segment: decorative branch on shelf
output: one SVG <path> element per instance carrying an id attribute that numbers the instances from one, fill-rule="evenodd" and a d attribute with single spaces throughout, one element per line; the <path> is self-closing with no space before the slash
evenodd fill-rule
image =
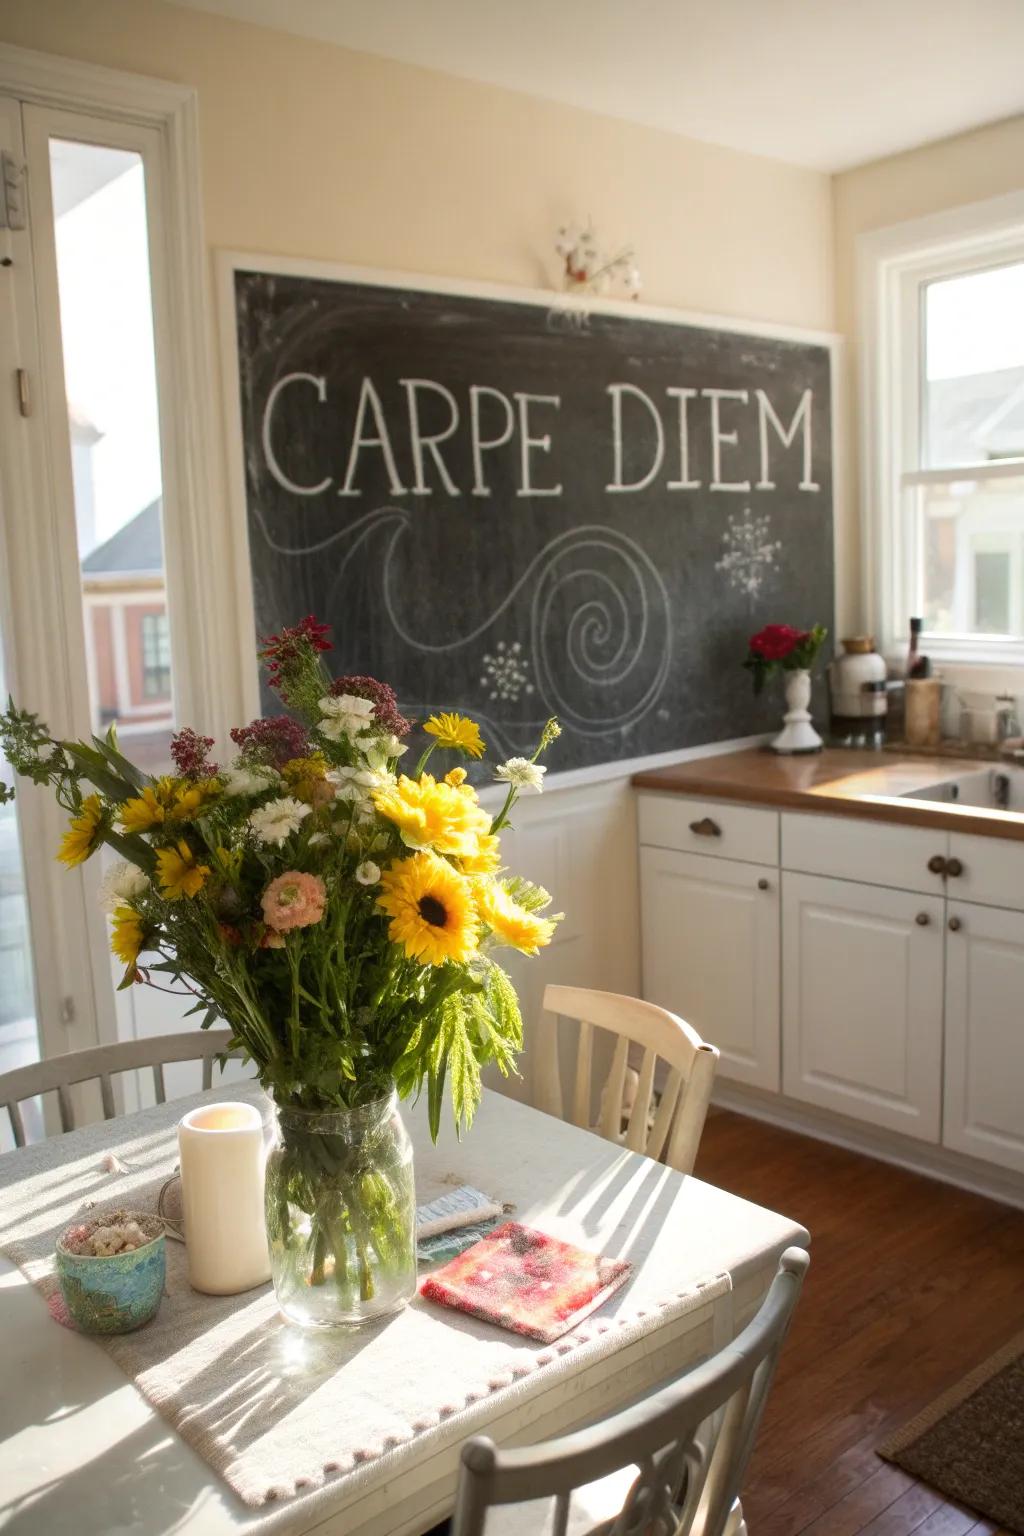
<path id="1" fill-rule="evenodd" d="M 559 227 L 554 248 L 564 264 L 563 284 L 566 291 L 587 293 L 604 297 L 622 297 L 635 300 L 639 298 L 642 286 L 641 277 L 630 247 L 611 257 L 602 247 L 590 221 L 583 227 L 572 224 Z"/>

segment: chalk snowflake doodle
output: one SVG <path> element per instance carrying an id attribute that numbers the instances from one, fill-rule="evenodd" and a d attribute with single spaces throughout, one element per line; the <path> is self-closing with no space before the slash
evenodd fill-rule
<path id="1" fill-rule="evenodd" d="M 765 582 L 777 569 L 777 557 L 783 543 L 770 537 L 772 529 L 770 514 L 754 515 L 748 507 L 742 515 L 731 514 L 726 529 L 721 538 L 726 550 L 715 565 L 715 569 L 724 572 L 731 586 L 751 597 L 757 596 Z"/>
<path id="2" fill-rule="evenodd" d="M 482 660 L 481 686 L 487 688 L 489 699 L 516 703 L 523 694 L 529 695 L 534 692 L 534 686 L 529 680 L 529 661 L 522 653 L 522 646 L 518 640 L 509 644 L 502 640 L 497 642 L 494 652 L 485 653 Z"/>

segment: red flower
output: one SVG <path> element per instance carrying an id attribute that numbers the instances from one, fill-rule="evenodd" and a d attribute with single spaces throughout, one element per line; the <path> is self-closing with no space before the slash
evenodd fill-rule
<path id="1" fill-rule="evenodd" d="M 232 740 L 241 750 L 243 756 L 265 763 L 279 769 L 290 759 L 307 756 L 310 744 L 309 733 L 301 723 L 289 717 L 281 716 L 257 719 L 246 727 L 234 727 L 230 732 Z"/>
<path id="2" fill-rule="evenodd" d="M 190 728 L 186 727 L 171 737 L 170 752 L 180 775 L 193 781 L 214 777 L 218 771 L 218 765 L 210 761 L 208 757 L 209 750 L 214 744 L 213 738 L 200 735 Z"/>
<path id="3" fill-rule="evenodd" d="M 302 668 L 306 659 L 333 649 L 327 637 L 330 627 L 309 614 L 298 623 L 264 639 L 258 655 L 266 666 L 268 683 L 288 703 L 288 688 Z"/>
<path id="4" fill-rule="evenodd" d="M 749 649 L 751 654 L 769 662 L 783 660 L 799 645 L 809 638 L 809 632 L 798 630 L 788 625 L 767 625 L 749 640 Z"/>

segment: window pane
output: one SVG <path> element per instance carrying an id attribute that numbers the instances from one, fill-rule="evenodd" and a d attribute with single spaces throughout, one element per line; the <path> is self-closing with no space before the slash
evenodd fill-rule
<path id="1" fill-rule="evenodd" d="M 1022 262 L 928 283 L 924 290 L 924 367 L 922 413 L 922 466 L 940 468 L 1024 456 L 1024 266 Z"/>
<path id="2" fill-rule="evenodd" d="M 159 430 L 149 270 L 144 168 L 139 154 L 98 145 L 53 139 L 50 148 L 64 368 L 70 429 L 78 547 L 82 578 L 87 662 L 94 731 L 101 732 L 114 720 L 127 754 L 149 772 L 166 769 L 173 721 L 172 683 L 163 558 Z"/>
<path id="3" fill-rule="evenodd" d="M 916 545 L 920 553 L 919 588 L 927 630 L 938 634 L 1024 636 L 1024 476 L 981 482 L 966 481 L 920 487 L 913 493 L 918 521 Z"/>

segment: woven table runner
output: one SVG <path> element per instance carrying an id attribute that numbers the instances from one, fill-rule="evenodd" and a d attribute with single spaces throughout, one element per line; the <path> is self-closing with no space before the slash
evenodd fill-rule
<path id="1" fill-rule="evenodd" d="M 185 1247 L 168 1240 L 166 1293 L 156 1318 L 135 1333 L 95 1339 L 180 1435 L 255 1509 L 337 1485 L 342 1477 L 362 1482 L 382 1473 L 381 1457 L 399 1472 L 403 1448 L 423 1435 L 440 1446 L 474 1433 L 499 1407 L 521 1401 L 728 1291 L 728 1274 L 689 1282 L 682 1292 L 651 1298 L 631 1283 L 570 1334 L 546 1347 L 417 1297 L 401 1314 L 355 1331 L 306 1335 L 282 1320 L 269 1285 L 232 1298 L 200 1295 L 189 1287 Z M 176 1124 L 182 1115 L 206 1098 L 261 1100 L 257 1087 L 244 1083 L 144 1111 L 126 1120 L 97 1124 L 0 1159 L 0 1248 L 49 1299 L 59 1290 L 53 1259 L 56 1236 L 86 1211 L 115 1205 L 155 1211 L 158 1192 L 177 1162 Z M 122 1175 L 105 1170 L 103 1159 L 112 1151 L 130 1170 Z"/>

